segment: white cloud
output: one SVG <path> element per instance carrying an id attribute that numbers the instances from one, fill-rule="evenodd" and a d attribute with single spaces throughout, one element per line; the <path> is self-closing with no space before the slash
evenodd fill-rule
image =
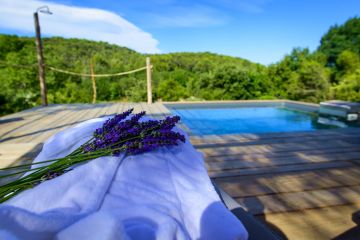
<path id="1" fill-rule="evenodd" d="M 47 5 L 54 14 L 53 15 L 39 14 L 42 34 L 52 36 L 60 36 L 70 38 L 82 38 L 100 41 L 104 41 L 133 49 L 143 53 L 159 53 L 158 45 L 158 41 L 151 36 L 151 34 L 147 33 L 118 15 L 109 11 L 92 8 L 76 7 L 44 1 L 34 0 L 0 0 L 0 27 L 3 28 L 15 30 L 26 33 L 34 33 L 33 13 L 39 6 Z"/>

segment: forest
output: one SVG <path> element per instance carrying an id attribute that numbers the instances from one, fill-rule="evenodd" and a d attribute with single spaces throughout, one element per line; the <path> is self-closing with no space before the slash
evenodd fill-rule
<path id="1" fill-rule="evenodd" d="M 49 66 L 80 73 L 90 73 L 90 61 L 94 66 L 94 74 L 113 73 L 128 71 L 145 66 L 145 58 L 150 56 L 153 67 L 153 97 L 154 101 L 229 100 L 268 99 L 285 99 L 315 102 L 332 99 L 360 101 L 360 17 L 353 17 L 341 25 L 332 26 L 320 39 L 319 47 L 314 51 L 299 47 L 295 48 L 278 62 L 267 66 L 251 62 L 245 59 L 221 55 L 208 52 L 198 53 L 141 54 L 130 49 L 106 43 L 79 39 L 66 39 L 58 37 L 43 38 L 45 64 Z M 41 104 L 35 43 L 34 38 L 0 34 L 0 81 L 2 89 L 0 93 L 0 116 L 36 106 Z M 88 77 L 80 77 L 52 71 L 46 68 L 46 81 L 48 92 L 49 104 L 64 103 L 92 103 L 92 80 Z M 97 79 L 97 102 L 132 101 L 146 101 L 146 78 L 145 71 L 129 75 Z"/>

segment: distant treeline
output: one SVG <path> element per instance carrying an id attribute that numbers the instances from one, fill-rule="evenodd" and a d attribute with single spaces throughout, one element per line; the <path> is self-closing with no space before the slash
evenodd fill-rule
<path id="1" fill-rule="evenodd" d="M 153 66 L 153 99 L 167 101 L 190 100 L 280 99 L 287 99 L 316 102 L 328 99 L 338 99 L 354 101 L 360 101 L 360 17 L 350 18 L 344 25 L 334 26 L 321 38 L 320 46 L 316 51 L 312 52 L 305 48 L 296 48 L 279 62 L 269 66 L 253 63 L 244 59 L 209 53 L 181 53 L 146 55 L 138 53 L 127 48 L 100 42 L 76 39 L 66 39 L 55 37 L 43 39 L 44 52 L 47 65 L 79 73 L 90 73 L 90 60 L 94 63 L 95 73 L 113 73 L 126 71 L 145 66 L 145 57 L 150 56 Z M 0 115 L 9 113 L 35 106 L 40 104 L 40 96 L 35 44 L 33 38 L 4 35 L 0 35 Z M 49 103 L 89 103 L 92 99 L 92 83 L 88 77 L 73 76 L 47 70 L 46 77 Z M 103 78 L 97 80 L 98 101 L 146 101 L 146 80 L 145 71 L 127 76 Z"/>

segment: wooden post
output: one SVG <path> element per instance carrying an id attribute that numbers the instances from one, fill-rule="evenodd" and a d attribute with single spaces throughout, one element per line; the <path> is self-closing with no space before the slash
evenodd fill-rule
<path id="1" fill-rule="evenodd" d="M 93 98 L 92 103 L 94 104 L 96 103 L 97 93 L 96 83 L 96 79 L 94 75 L 94 67 L 91 59 L 90 64 L 90 69 L 92 82 L 93 94 Z"/>
<path id="2" fill-rule="evenodd" d="M 45 80 L 45 65 L 43 55 L 41 37 L 39 21 L 38 13 L 36 11 L 34 14 L 34 19 L 36 35 L 36 40 L 37 56 L 39 68 L 39 72 L 40 88 L 42 104 L 43 106 L 47 106 L 48 105 L 47 98 L 47 92 Z"/>
<path id="3" fill-rule="evenodd" d="M 146 58 L 146 62 L 147 72 L 146 70 L 147 76 L 147 102 L 148 104 L 152 104 L 152 87 L 151 83 L 152 85 L 151 72 L 151 67 L 152 67 L 150 63 L 150 58 L 148 57 Z"/>

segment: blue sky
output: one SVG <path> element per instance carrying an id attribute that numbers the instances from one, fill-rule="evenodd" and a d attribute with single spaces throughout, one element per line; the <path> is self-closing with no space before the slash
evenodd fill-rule
<path id="1" fill-rule="evenodd" d="M 0 0 L 1 8 L 0 13 L 0 33 L 14 33 L 24 35 L 33 35 L 32 16 L 33 9 L 40 5 L 47 4 L 55 14 L 51 16 L 41 16 L 42 30 L 46 36 L 58 35 L 66 37 L 79 37 L 105 41 L 126 46 L 141 52 L 159 52 L 163 53 L 189 51 L 195 52 L 206 51 L 240 57 L 264 64 L 274 63 L 280 60 L 295 47 L 307 47 L 314 51 L 318 46 L 321 37 L 333 24 L 343 24 L 349 17 L 360 16 L 360 0 L 354 0 L 192 0 L 154 0 L 150 1 L 142 0 L 55 0 L 51 1 L 31 0 Z M 25 18 L 22 22 L 14 19 Z"/>

